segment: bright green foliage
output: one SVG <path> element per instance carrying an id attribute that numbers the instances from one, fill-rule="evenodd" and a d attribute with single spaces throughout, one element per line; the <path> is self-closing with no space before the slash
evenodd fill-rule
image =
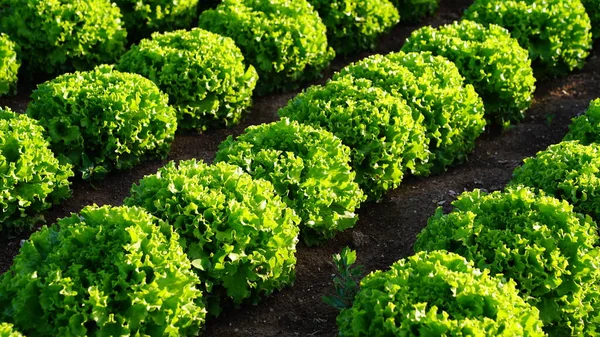
<path id="1" fill-rule="evenodd" d="M 421 336 L 503 336 L 507 337 L 520 336 L 544 336 L 538 310 L 533 308 L 520 297 L 513 281 L 490 276 L 488 270 L 482 271 L 459 255 L 442 251 L 422 252 L 394 263 L 388 271 L 377 271 L 370 274 L 361 281 L 361 288 L 351 308 L 343 310 L 337 318 L 340 337 Z"/>
<path id="2" fill-rule="evenodd" d="M 520 47 L 517 41 L 511 37 L 508 31 L 496 25 L 491 25 L 487 28 L 479 24 L 469 21 L 462 21 L 440 27 L 436 29 L 429 26 L 414 31 L 403 46 L 402 51 L 429 51 L 437 55 L 443 56 L 455 63 L 468 83 L 473 85 L 485 104 L 485 113 L 488 121 L 502 125 L 507 125 L 513 122 L 520 122 L 524 117 L 524 111 L 530 107 L 535 86 L 535 80 L 527 51 Z"/>
<path id="3" fill-rule="evenodd" d="M 206 315 L 201 300 L 202 293 L 195 286 L 200 282 L 191 270 L 191 266 L 178 242 L 179 238 L 171 228 L 139 208 L 87 206 L 77 215 L 58 220 L 57 226 L 45 227 L 35 233 L 24 244 L 9 271 L 4 274 L 0 280 L 0 318 L 12 323 L 21 331 L 30 336 L 195 336 Z"/>
<path id="4" fill-rule="evenodd" d="M 439 6 L 439 0 L 391 0 L 398 10 L 401 16 L 401 21 L 409 23 L 415 23 L 427 16 L 433 15 L 437 10 Z"/>
<path id="5" fill-rule="evenodd" d="M 177 110 L 179 128 L 205 130 L 211 126 L 230 126 L 239 123 L 243 113 L 252 103 L 252 93 L 258 79 L 254 66 L 244 66 L 244 58 L 232 39 L 220 36 L 195 27 L 192 31 L 181 30 L 162 34 L 158 33 L 153 34 L 151 39 L 144 39 L 122 56 L 117 66 L 118 70 L 139 74 L 151 80 L 169 95 L 170 102 Z"/>
<path id="6" fill-rule="evenodd" d="M 118 7 L 107 0 L 3 0 L 0 6 L 0 31 L 7 33 L 20 49 L 19 55 L 28 74 L 32 77 L 39 72 L 54 74 L 75 69 L 80 70 L 87 70 L 98 64 L 114 62 L 125 50 L 126 32 L 121 25 L 121 14 Z"/>
<path id="7" fill-rule="evenodd" d="M 20 62 L 17 58 L 17 46 L 6 34 L 0 33 L 0 96 L 16 92 L 17 75 L 20 66 Z"/>
<path id="8" fill-rule="evenodd" d="M 39 220 L 44 218 L 32 219 L 32 217 L 71 195 L 68 178 L 74 175 L 69 164 L 61 165 L 50 149 L 45 137 L 43 128 L 34 120 L 25 115 L 13 113 L 9 108 L 0 109 L 0 230 L 5 229 L 11 230 L 30 229 Z"/>
<path id="9" fill-rule="evenodd" d="M 472 20 L 484 24 L 496 24 L 509 30 L 511 35 L 518 40 L 522 47 L 529 50 L 529 54 L 538 75 L 561 75 L 583 66 L 585 59 L 588 55 L 592 46 L 591 42 L 590 21 L 580 0 L 476 0 L 465 12 L 465 19 Z"/>
<path id="10" fill-rule="evenodd" d="M 295 279 L 296 249 L 299 219 L 276 194 L 272 184 L 263 180 L 254 180 L 239 167 L 224 163 L 219 163 L 210 166 L 194 160 L 180 162 L 178 166 L 173 162 L 160 169 L 157 174 L 147 176 L 131 188 L 131 196 L 125 200 L 125 204 L 142 206 L 172 226 L 181 237 L 180 242 L 202 282 L 201 286 L 207 300 L 208 312 L 215 315 L 220 312 L 220 300 L 226 298 L 237 304 L 244 302 L 257 303 L 261 297 L 269 295 L 275 290 L 292 283 Z"/>
<path id="11" fill-rule="evenodd" d="M 340 254 L 333 254 L 333 262 L 337 270 L 337 275 L 334 276 L 333 280 L 334 286 L 336 291 L 334 295 L 326 296 L 322 298 L 325 303 L 330 305 L 339 310 L 351 307 L 354 299 L 359 290 L 359 283 L 361 275 L 363 272 L 363 266 L 360 265 L 354 266 L 356 259 L 356 252 L 344 246 Z"/>
<path id="12" fill-rule="evenodd" d="M 300 83 L 318 78 L 322 70 L 327 67 L 335 55 L 335 51 L 327 45 L 326 28 L 314 8 L 306 0 L 224 0 L 217 8 L 203 11 L 199 19 L 199 27 L 233 39 L 242 52 L 248 63 L 252 64 L 258 72 L 260 79 L 257 90 L 261 95 L 275 91 L 293 89 L 298 87 Z"/>
<path id="13" fill-rule="evenodd" d="M 399 186 L 406 170 L 414 170 L 420 162 L 426 162 L 429 156 L 425 127 L 422 125 L 423 117 L 418 111 L 412 111 L 405 101 L 373 85 L 371 81 L 364 79 L 341 78 L 330 82 L 323 86 L 312 86 L 291 100 L 287 106 L 279 110 L 279 115 L 307 124 L 326 129 L 341 139 L 342 143 L 350 147 L 351 165 L 356 172 L 356 179 L 370 199 L 379 199 L 385 191 Z"/>
<path id="14" fill-rule="evenodd" d="M 383 34 L 388 32 L 393 26 L 399 22 L 400 16 L 397 10 L 389 0 L 308 0 L 315 8 L 318 12 L 324 23 L 327 28 L 327 37 L 330 44 L 335 50 L 337 54 L 347 55 L 356 53 L 361 50 L 367 50 L 374 49 L 379 37 Z"/>
<path id="15" fill-rule="evenodd" d="M 582 144 L 586 145 L 594 143 L 600 143 L 600 99 L 596 99 L 591 102 L 590 105 L 584 115 L 574 118 L 569 126 L 569 131 L 563 140 L 577 140 Z"/>
<path id="16" fill-rule="evenodd" d="M 591 23 L 592 29 L 591 29 L 594 40 L 595 39 L 600 37 L 600 1 L 596 0 L 581 0 L 582 4 L 583 4 L 590 19 Z"/>
<path id="17" fill-rule="evenodd" d="M 515 170 L 511 184 L 516 185 L 523 185 L 542 190 L 548 194 L 560 199 L 566 200 L 573 205 L 575 211 L 591 215 L 595 219 L 600 219 L 600 144 L 582 145 L 575 141 L 565 141 L 549 146 L 546 150 L 538 152 L 535 157 L 525 158 L 523 166 Z"/>
<path id="18" fill-rule="evenodd" d="M 441 172 L 452 163 L 460 163 L 466 160 L 467 154 L 473 150 L 476 138 L 483 132 L 485 125 L 483 103 L 471 84 L 465 84 L 455 64 L 444 58 L 427 53 L 399 53 L 390 54 L 386 56 L 374 55 L 346 67 L 332 78 L 337 79 L 344 77 L 365 78 L 395 96 L 402 97 L 413 110 L 421 113 L 424 118 L 423 123 L 426 127 L 429 147 L 431 154 L 430 160 L 417 169 L 422 175 L 431 172 Z"/>
<path id="19" fill-rule="evenodd" d="M 273 183 L 275 189 L 289 207 L 295 210 L 302 220 L 301 224 L 302 238 L 307 244 L 312 245 L 331 238 L 337 233 L 353 226 L 359 218 L 354 212 L 365 198 L 363 192 L 355 181 L 355 175 L 350 166 L 350 149 L 328 131 L 285 119 L 278 122 L 249 127 L 235 141 L 230 135 L 219 147 L 215 161 L 224 161 L 241 167 L 255 178 L 265 179 Z"/>
<path id="20" fill-rule="evenodd" d="M 27 114 L 36 119 L 46 128 L 52 149 L 81 172 L 84 179 L 92 177 L 99 178 L 112 169 L 129 169 L 143 159 L 155 156 L 165 158 L 176 129 L 177 123 L 174 109 L 168 105 L 168 97 L 151 81 L 136 74 L 123 73 L 113 70 L 111 66 L 102 65 L 91 71 L 62 75 L 52 80 L 39 85 L 32 95 L 32 100 L 27 109 Z"/>
<path id="21" fill-rule="evenodd" d="M 15 331 L 13 325 L 8 323 L 1 323 L 0 326 L 0 337 L 23 337 L 23 336 L 20 332 Z"/>
<path id="22" fill-rule="evenodd" d="M 592 336 L 597 328 L 595 322 L 600 318 L 599 311 L 600 295 L 598 285 L 600 281 L 598 241 L 597 226 L 589 217 L 573 212 L 573 207 L 566 202 L 523 187 L 512 187 L 503 192 L 484 193 L 479 190 L 463 193 L 453 204 L 455 208 L 451 213 L 445 215 L 440 207 L 429 220 L 427 227 L 418 235 L 414 251 L 429 251 L 441 249 L 457 253 L 474 262 L 476 267 L 490 269 L 491 274 L 501 273 L 505 277 L 514 279 L 521 294 L 529 303 L 539 308 L 545 331 L 554 336 Z"/>
<path id="23" fill-rule="evenodd" d="M 123 15 L 124 26 L 126 27 L 130 37 L 147 36 L 156 31 L 168 31 L 183 28 L 189 28 L 193 20 L 197 13 L 198 0 L 180 0 L 176 1 L 170 0 L 114 0 Z"/>

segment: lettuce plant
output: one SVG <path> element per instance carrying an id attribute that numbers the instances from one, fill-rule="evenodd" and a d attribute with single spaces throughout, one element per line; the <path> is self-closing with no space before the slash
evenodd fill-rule
<path id="1" fill-rule="evenodd" d="M 478 190 L 463 193 L 453 204 L 455 210 L 445 215 L 440 207 L 429 220 L 427 226 L 418 236 L 414 247 L 416 251 L 430 251 L 442 249 L 457 253 L 474 262 L 476 267 L 489 269 L 492 275 L 501 274 L 505 277 L 514 279 L 521 294 L 530 304 L 537 307 L 546 332 L 553 336 L 565 336 L 594 335 L 599 316 L 600 293 L 598 285 L 600 280 L 597 225 L 589 217 L 574 212 L 573 207 L 568 203 L 521 186 L 507 188 L 504 192 L 498 191 L 488 194 Z"/>
<path id="2" fill-rule="evenodd" d="M 600 99 L 592 100 L 584 115 L 574 118 L 569 126 L 569 131 L 564 138 L 564 140 L 577 140 L 582 144 L 586 145 L 594 143 L 600 143 Z"/>
<path id="3" fill-rule="evenodd" d="M 125 169 L 130 168 L 146 157 L 166 157 L 177 126 L 175 111 L 168 104 L 168 97 L 151 81 L 137 74 L 121 73 L 104 64 L 91 71 L 66 74 L 39 85 L 32 95 L 32 100 L 27 109 L 27 114 L 40 122 L 47 131 L 53 151 L 72 164 L 82 175 L 84 179 L 92 177 L 99 178 L 112 169 Z"/>
<path id="4" fill-rule="evenodd" d="M 70 184 L 67 179 L 74 175 L 69 164 L 60 164 L 50 149 L 44 134 L 44 129 L 34 120 L 25 115 L 13 113 L 9 108 L 0 109 L 0 211 L 0 229 L 13 230 L 30 229 L 39 220 L 43 220 L 43 216 L 36 218 L 41 212 L 71 195 Z"/>
<path id="5" fill-rule="evenodd" d="M 169 227 L 140 208 L 87 206 L 79 213 L 59 220 L 55 226 L 44 227 L 29 238 L 21 248 L 12 266 L 0 279 L 0 318 L 15 325 L 20 331 L 29 336 L 190 336 L 197 334 L 205 316 L 201 292 L 195 287 L 199 282 L 178 242 L 179 238 Z"/>
<path id="6" fill-rule="evenodd" d="M 235 141 L 230 135 L 219 147 L 215 161 L 222 161 L 242 167 L 248 173 L 255 178 L 265 179 L 273 183 L 276 191 L 290 208 L 294 209 L 301 219 L 301 232 L 303 240 L 310 245 L 332 238 L 336 232 L 352 227 L 358 219 L 355 210 L 365 198 L 363 192 L 355 181 L 355 175 L 350 166 L 350 149 L 328 131 L 285 119 L 278 122 L 249 127 Z"/>
<path id="7" fill-rule="evenodd" d="M 315 7 L 327 28 L 327 37 L 330 44 L 338 54 L 344 55 L 353 54 L 361 50 L 369 50 L 374 49 L 380 36 L 390 31 L 392 27 L 398 23 L 400 18 L 398 11 L 389 0 L 353 0 L 349 1 L 345 0 L 308 0 L 309 3 Z"/>
<path id="8" fill-rule="evenodd" d="M 19 55 L 23 62 L 23 66 L 29 75 L 34 78 L 36 73 L 54 74 L 66 71 L 77 70 L 87 70 L 98 64 L 114 62 L 125 50 L 126 37 L 127 33 L 121 24 L 121 14 L 118 8 L 108 0 L 51 0 L 47 1 L 31 0 L 4 0 L 0 9 L 0 31 L 7 33 L 20 49 Z"/>
<path id="9" fill-rule="evenodd" d="M 437 10 L 439 6 L 439 0 L 391 0 L 398 10 L 401 16 L 401 21 L 409 23 L 415 23 L 427 16 L 433 15 Z"/>
<path id="10" fill-rule="evenodd" d="M 429 155 L 425 128 L 422 124 L 423 116 L 410 108 L 402 98 L 393 95 L 373 85 L 371 81 L 364 79 L 341 78 L 330 82 L 323 86 L 313 86 L 298 95 L 279 111 L 279 115 L 303 123 L 326 129 L 341 139 L 342 143 L 350 147 L 351 165 L 356 172 L 356 180 L 370 199 L 378 199 L 388 190 L 399 186 L 406 170 L 414 170 L 420 162 L 427 162 Z"/>
<path id="11" fill-rule="evenodd" d="M 245 302 L 257 303 L 260 298 L 293 282 L 295 278 L 295 256 L 299 219 L 276 194 L 272 184 L 263 180 L 254 180 L 239 167 L 225 163 L 219 163 L 210 166 L 195 160 L 189 160 L 178 163 L 171 162 L 154 174 L 145 177 L 131 188 L 131 196 L 125 200 L 125 204 L 140 206 L 167 222 L 180 236 L 180 242 L 201 281 L 201 288 L 206 295 L 208 312 L 215 315 L 221 311 L 221 299 L 238 304 Z"/>
<path id="12" fill-rule="evenodd" d="M 559 199 L 566 200 L 573 205 L 575 211 L 591 215 L 595 219 L 600 219 L 600 144 L 583 145 L 576 141 L 565 141 L 549 146 L 546 150 L 538 152 L 535 157 L 526 158 L 523 165 L 514 171 L 511 184 L 528 186 L 545 192 Z"/>
<path id="13" fill-rule="evenodd" d="M 591 27 L 589 18 L 580 0 L 477 0 L 466 10 L 464 18 L 484 24 L 496 24 L 509 30 L 512 37 L 516 38 L 522 47 L 528 50 L 537 72 L 540 76 L 564 74 L 575 69 L 581 68 L 592 47 L 590 31 Z"/>
<path id="14" fill-rule="evenodd" d="M 430 159 L 416 170 L 423 174 L 443 172 L 450 164 L 465 162 L 468 153 L 473 150 L 476 138 L 483 132 L 485 126 L 483 102 L 471 84 L 466 84 L 457 67 L 450 61 L 440 56 L 433 56 L 430 52 L 416 53 L 397 52 L 385 56 L 374 55 L 345 67 L 332 78 L 336 79 L 347 77 L 368 79 L 376 86 L 381 88 L 393 95 L 403 98 L 412 109 L 422 114 L 431 155 Z"/>
<path id="15" fill-rule="evenodd" d="M 340 337 L 407 336 L 545 336 L 537 309 L 533 308 L 520 297 L 513 281 L 491 276 L 488 270 L 476 268 L 473 263 L 456 254 L 443 251 L 419 252 L 418 254 L 395 262 L 388 271 L 376 271 L 366 276 L 361 282 L 361 288 L 356 296 L 352 307 L 341 311 L 337 319 Z"/>
<path id="16" fill-rule="evenodd" d="M 120 9 L 123 16 L 124 24 L 130 36 L 147 36 L 156 31 L 168 31 L 183 28 L 189 28 L 196 15 L 199 0 L 180 0 L 176 1 L 168 0 L 115 0 L 115 2 Z"/>
<path id="17" fill-rule="evenodd" d="M 6 323 L 1 323 L 0 326 L 0 337 L 22 337 L 24 336 L 20 333 L 14 330 L 14 326 L 12 324 Z"/>
<path id="18" fill-rule="evenodd" d="M 582 4 L 583 4 L 590 19 L 591 25 L 591 29 L 593 38 L 596 39 L 600 37 L 600 2 L 597 0 L 581 0 Z"/>
<path id="19" fill-rule="evenodd" d="M 401 51 L 428 51 L 445 57 L 456 64 L 468 83 L 472 84 L 484 102 L 486 119 L 491 122 L 506 126 L 511 123 L 521 121 L 524 117 L 524 112 L 530 107 L 535 87 L 535 80 L 527 51 L 520 47 L 517 41 L 511 37 L 508 31 L 496 25 L 485 26 L 469 21 L 462 21 L 436 28 L 429 26 L 424 27 L 413 32 L 404 45 Z"/>
<path id="20" fill-rule="evenodd" d="M 9 36 L 3 33 L 0 33 L 0 96 L 7 94 L 12 94 L 16 92 L 17 75 L 20 66 L 20 62 L 17 57 L 17 45 L 11 40 Z"/>
<path id="21" fill-rule="evenodd" d="M 252 93 L 258 79 L 254 66 L 245 67 L 243 55 L 232 39 L 208 32 L 194 27 L 191 31 L 181 30 L 165 33 L 154 33 L 151 39 L 144 39 L 122 56 L 117 66 L 117 70 L 139 74 L 153 81 L 163 91 L 169 95 L 170 103 L 177 110 L 179 128 L 202 130 L 203 131 L 212 126 L 230 126 L 239 123 L 245 110 L 252 104 Z"/>
<path id="22" fill-rule="evenodd" d="M 202 28 L 218 34 L 232 38 L 241 50 L 246 60 L 256 68 L 260 79 L 257 90 L 260 95 L 277 91 L 297 88 L 300 83 L 318 78 L 322 70 L 328 66 L 336 53 L 327 45 L 326 28 L 318 14 L 308 2 L 304 0 L 225 0 L 214 9 L 205 10 L 200 16 L 198 26 Z"/>

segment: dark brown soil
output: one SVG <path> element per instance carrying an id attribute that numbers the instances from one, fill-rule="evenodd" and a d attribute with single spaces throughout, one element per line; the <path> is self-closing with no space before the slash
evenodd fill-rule
<path id="1" fill-rule="evenodd" d="M 441 175 L 422 178 L 408 178 L 399 189 L 392 191 L 379 203 L 364 204 L 359 213 L 360 219 L 355 228 L 339 234 L 335 239 L 324 245 L 310 248 L 300 245 L 297 254 L 297 279 L 295 285 L 274 294 L 258 305 L 227 310 L 219 317 L 208 321 L 204 334 L 210 337 L 267 336 L 334 336 L 336 332 L 336 310 L 325 305 L 321 300 L 322 296 L 333 293 L 331 255 L 338 252 L 346 245 L 357 250 L 359 264 L 364 265 L 367 272 L 377 269 L 384 269 L 397 260 L 412 254 L 412 246 L 416 236 L 426 224 L 427 219 L 439 205 L 449 209 L 451 201 L 463 191 L 478 188 L 490 191 L 501 189 L 511 177 L 512 171 L 523 159 L 561 140 L 572 117 L 582 113 L 592 99 L 600 96 L 600 44 L 597 43 L 585 68 L 566 77 L 539 82 L 534 103 L 524 122 L 503 132 L 497 129 L 488 130 L 478 141 L 476 148 L 468 163 L 456 167 Z M 211 161 L 219 143 L 230 134 L 238 135 L 249 125 L 269 122 L 277 119 L 276 110 L 287 103 L 296 93 L 289 93 L 257 98 L 253 109 L 243 124 L 231 129 L 213 131 L 202 134 L 183 134 L 176 137 L 169 160 L 196 158 Z M 73 184 L 74 196 L 62 205 L 52 208 L 46 216 L 49 223 L 92 203 L 119 205 L 128 194 L 130 186 L 145 175 L 153 173 L 167 161 L 152 161 L 138 166 L 134 170 L 110 174 L 105 180 L 91 184 L 79 181 Z M 459 19 L 462 12 L 472 1 L 462 0 L 445 0 L 436 16 L 419 24 L 441 25 Z M 383 53 L 399 50 L 404 40 L 417 26 L 399 26 L 384 38 L 376 52 Z M 28 233 L 17 237 L 0 238 L 0 272 L 7 270 L 19 248 L 20 240 L 27 238 Z M 0 99 L 0 106 L 7 105 L 18 111 L 24 111 L 31 89 L 22 84 L 21 94 L 16 97 Z M 336 60 L 322 81 L 348 63 L 369 55 L 364 53 L 352 59 Z"/>

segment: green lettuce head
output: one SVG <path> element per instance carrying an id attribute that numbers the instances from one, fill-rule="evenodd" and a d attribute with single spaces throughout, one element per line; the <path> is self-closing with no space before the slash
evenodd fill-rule
<path id="1" fill-rule="evenodd" d="M 484 102 L 486 119 L 490 122 L 505 126 L 523 120 L 525 111 L 530 107 L 535 87 L 535 79 L 527 51 L 520 46 L 517 40 L 513 39 L 507 30 L 495 25 L 484 26 L 470 21 L 462 21 L 436 28 L 429 26 L 423 27 L 413 32 L 402 48 L 403 52 L 428 51 L 436 55 L 444 56 L 456 64 L 460 72 L 466 79 L 467 83 L 472 84 Z"/>
<path id="2" fill-rule="evenodd" d="M 168 97 L 151 81 L 137 74 L 125 73 L 113 70 L 111 66 L 102 65 L 91 71 L 62 75 L 50 81 L 40 84 L 32 95 L 32 100 L 27 109 L 27 114 L 38 120 L 47 132 L 52 150 L 74 166 L 84 179 L 93 178 L 100 178 L 113 169 L 128 169 L 145 159 L 157 157 L 165 158 L 172 142 L 177 125 L 175 110 L 168 105 Z"/>
<path id="3" fill-rule="evenodd" d="M 38 221 L 43 219 L 40 213 L 70 196 L 71 192 L 68 179 L 73 176 L 71 165 L 60 163 L 51 150 L 48 142 L 45 137 L 44 130 L 37 121 L 22 114 L 14 113 L 9 108 L 0 109 L 0 211 L 0 231 L 4 230 L 15 231 L 32 228 Z"/>
<path id="4" fill-rule="evenodd" d="M 44 227 L 29 238 L 21 248 L 12 266 L 0 279 L 0 319 L 12 323 L 23 333 L 30 336 L 169 336 L 176 337 L 197 334 L 204 321 L 205 315 L 200 291 L 196 287 L 199 282 L 178 241 L 179 237 L 166 225 L 140 208 L 87 206 L 79 213 L 59 220 L 55 226 Z"/>
<path id="5" fill-rule="evenodd" d="M 345 55 L 354 54 L 362 50 L 371 50 L 375 48 L 380 36 L 388 32 L 399 22 L 400 16 L 397 10 L 389 0 L 307 0 L 316 9 L 327 28 L 327 37 L 330 44 L 338 54 Z"/>
<path id="6" fill-rule="evenodd" d="M 495 24 L 505 28 L 510 32 L 511 36 L 518 40 L 521 46 L 529 51 L 530 56 L 537 74 L 542 76 L 553 75 L 562 75 L 568 72 L 582 67 L 592 47 L 590 19 L 582 3 L 578 0 L 476 0 L 465 12 L 464 18 L 486 25 Z"/>
<path id="7" fill-rule="evenodd" d="M 416 171 L 423 175 L 442 172 L 450 165 L 464 162 L 467 156 L 473 149 L 477 138 L 483 131 L 485 126 L 483 102 L 471 84 L 466 84 L 456 65 L 443 57 L 434 55 L 428 52 L 418 53 L 407 53 L 399 52 L 386 55 L 374 55 L 349 65 L 333 76 L 333 80 L 345 77 L 369 79 L 376 86 L 395 96 L 403 98 L 411 109 L 420 113 L 423 117 L 423 123 L 426 128 L 427 143 L 431 154 L 428 162 L 422 164 Z"/>
<path id="8" fill-rule="evenodd" d="M 525 302 L 519 295 L 514 282 L 491 276 L 488 270 L 475 268 L 473 263 L 456 254 L 442 251 L 421 252 L 393 264 L 388 271 L 377 271 L 370 274 L 361 281 L 360 290 L 356 296 L 352 307 L 341 311 L 337 319 L 340 337 L 409 336 L 518 336 L 540 337 L 544 336 L 538 310 Z"/>
<path id="9" fill-rule="evenodd" d="M 22 60 L 24 69 L 30 78 L 35 78 L 37 73 L 54 74 L 75 70 L 88 70 L 99 64 L 112 63 L 125 51 L 126 38 L 127 34 L 121 23 L 122 17 L 119 8 L 109 0 L 3 0 L 0 9 L 0 32 L 7 33 L 20 49 L 19 55 Z"/>
<path id="10" fill-rule="evenodd" d="M 413 111 L 402 98 L 393 95 L 375 86 L 371 81 L 364 79 L 341 78 L 330 82 L 323 86 L 310 87 L 290 101 L 288 105 L 279 111 L 279 115 L 299 122 L 328 130 L 340 139 L 344 145 L 350 147 L 351 166 L 356 172 L 356 180 L 370 199 L 379 199 L 386 191 L 399 185 L 406 171 L 415 170 L 419 164 L 428 160 L 429 154 L 427 147 L 425 127 L 422 125 L 423 117 L 418 111 Z"/>
<path id="11" fill-rule="evenodd" d="M 353 226 L 358 219 L 355 210 L 365 198 L 363 192 L 355 181 L 355 175 L 350 166 L 350 149 L 328 131 L 306 125 L 285 118 L 278 122 L 249 127 L 235 140 L 230 135 L 219 147 L 215 161 L 222 161 L 242 167 L 248 173 L 255 178 L 268 180 L 274 185 L 275 189 L 289 207 L 295 210 L 302 220 L 301 227 L 302 238 L 307 244 L 312 245 L 331 238 L 337 233 Z"/>
<path id="12" fill-rule="evenodd" d="M 326 28 L 318 14 L 307 1 L 271 0 L 224 0 L 214 9 L 205 10 L 200 16 L 198 26 L 214 33 L 232 38 L 241 50 L 247 62 L 255 67 L 259 75 L 257 91 L 260 95 L 277 91 L 294 89 L 299 87 L 301 83 L 321 77 L 321 71 L 326 68 L 336 54 L 327 44 Z"/>
<path id="13" fill-rule="evenodd" d="M 295 278 L 295 256 L 299 219 L 276 194 L 272 184 L 263 180 L 254 180 L 239 167 L 224 163 L 219 163 L 210 166 L 195 160 L 178 162 L 171 162 L 155 174 L 144 177 L 139 183 L 132 186 L 130 197 L 125 200 L 125 204 L 144 207 L 147 211 L 168 223 L 181 237 L 180 242 L 202 282 L 201 287 L 207 298 L 208 312 L 215 315 L 221 311 L 221 299 L 238 304 L 245 302 L 257 303 L 261 298 L 293 282 Z"/>

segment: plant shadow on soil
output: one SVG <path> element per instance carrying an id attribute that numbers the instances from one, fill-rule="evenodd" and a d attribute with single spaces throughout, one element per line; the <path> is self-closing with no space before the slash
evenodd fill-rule
<path id="1" fill-rule="evenodd" d="M 438 206 L 451 210 L 450 202 L 461 192 L 478 188 L 490 191 L 502 189 L 510 179 L 513 170 L 526 157 L 532 156 L 549 145 L 560 142 L 568 128 L 571 118 L 583 112 L 591 100 L 600 96 L 600 43 L 596 43 L 594 50 L 583 69 L 561 78 L 538 82 L 534 103 L 524 122 L 505 131 L 495 128 L 489 129 L 478 139 L 475 151 L 471 154 L 467 163 L 455 167 L 440 175 L 421 178 L 408 177 L 398 189 L 391 191 L 380 203 L 366 203 L 359 211 L 360 220 L 354 228 L 338 234 L 332 241 L 317 247 L 298 246 L 297 280 L 293 286 L 277 292 L 256 306 L 249 305 L 227 310 L 219 317 L 209 320 L 202 335 L 209 337 L 276 336 L 335 336 L 337 331 L 335 321 L 337 311 L 321 302 L 322 296 L 334 293 L 331 277 L 335 271 L 330 257 L 347 245 L 357 250 L 358 264 L 365 266 L 365 272 L 388 268 L 392 263 L 413 253 L 412 246 L 417 235 Z M 202 134 L 177 134 L 168 160 L 181 160 L 196 158 L 211 162 L 220 142 L 230 135 L 238 135 L 249 125 L 272 122 L 277 119 L 276 111 L 294 97 L 297 92 L 255 98 L 254 107 L 242 124 L 230 129 L 210 131 Z M 144 162 L 132 170 L 109 174 L 104 180 L 91 184 L 76 180 L 73 185 L 73 197 L 62 204 L 54 207 L 46 214 L 47 224 L 91 204 L 105 204 L 120 205 L 128 194 L 130 186 L 147 174 L 152 174 L 168 161 L 154 161 Z M 418 25 L 400 25 L 382 39 L 375 53 L 385 53 L 398 50 L 409 33 L 423 25 L 440 25 L 460 19 L 462 12 L 472 1 L 461 0 L 457 1 L 443 0 L 436 16 L 426 19 Z M 9 268 L 22 240 L 28 238 L 29 232 L 17 236 L 0 238 L 0 273 Z M 19 96 L 0 98 L 0 106 L 8 106 L 21 113 L 25 110 L 32 85 L 22 83 Z M 336 59 L 319 83 L 323 83 L 333 73 L 350 62 L 366 57 L 370 53 L 363 53 L 350 59 Z"/>

